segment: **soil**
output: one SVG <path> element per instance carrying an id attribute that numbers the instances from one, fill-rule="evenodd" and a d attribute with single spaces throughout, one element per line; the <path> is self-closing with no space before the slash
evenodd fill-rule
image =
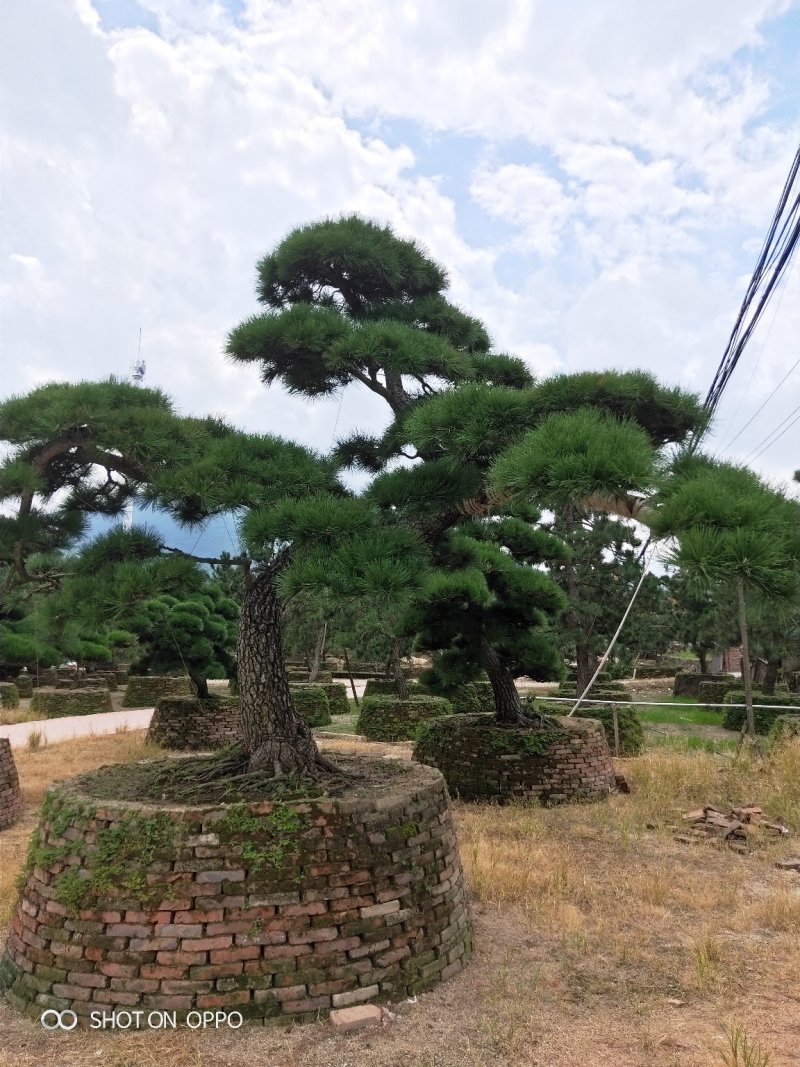
<path id="1" fill-rule="evenodd" d="M 335 762 L 342 773 L 321 778 L 276 778 L 265 773 L 226 774 L 231 758 L 230 753 L 225 751 L 213 756 L 179 757 L 105 766 L 74 779 L 72 785 L 78 791 L 99 800 L 142 801 L 155 805 L 196 804 L 209 805 L 247 800 L 286 801 L 331 798 L 372 799 L 410 788 L 426 779 L 431 770 L 403 761 L 385 758 L 375 759 L 336 753 Z"/>

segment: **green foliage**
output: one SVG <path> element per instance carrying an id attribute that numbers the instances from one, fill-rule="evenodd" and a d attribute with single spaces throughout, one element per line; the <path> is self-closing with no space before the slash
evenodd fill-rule
<path id="1" fill-rule="evenodd" d="M 634 705 L 619 703 L 612 707 L 608 705 L 583 705 L 574 712 L 575 717 L 597 720 L 601 721 L 610 751 L 614 753 L 614 711 L 616 711 L 620 746 L 620 755 L 624 757 L 640 755 L 644 747 L 644 731 L 642 723 Z M 564 715 L 571 710 L 568 705 L 561 705 L 538 699 L 528 698 L 527 704 L 534 710 L 549 715 Z"/>
<path id="2" fill-rule="evenodd" d="M 786 708 L 800 715 L 800 695 L 796 694 L 783 695 L 778 693 L 768 694 L 754 691 L 752 695 L 756 734 L 768 734 L 774 722 L 781 716 L 787 714 L 780 709 Z M 723 723 L 724 728 L 731 730 L 741 729 L 746 713 L 744 707 L 729 707 L 725 712 Z M 725 704 L 745 704 L 745 694 L 743 690 L 729 690 L 724 699 Z"/>
<path id="3" fill-rule="evenodd" d="M 621 496 L 633 490 L 638 491 L 652 487 L 655 474 L 655 452 L 646 432 L 633 420 L 621 421 L 608 414 L 589 408 L 569 414 L 556 414 L 547 417 L 518 443 L 510 447 L 494 462 L 490 475 L 491 484 L 502 493 L 522 493 L 539 504 L 559 507 L 594 497 Z"/>
<path id="4" fill-rule="evenodd" d="M 19 706 L 20 696 L 17 686 L 13 683 L 0 682 L 0 708 L 7 709 L 14 709 Z"/>
<path id="5" fill-rule="evenodd" d="M 314 684 L 293 684 L 291 688 L 292 701 L 297 712 L 310 726 L 314 727 L 328 725 L 331 721 L 330 703 L 325 688 Z"/>
<path id="6" fill-rule="evenodd" d="M 442 697 L 432 696 L 414 696 L 404 700 L 396 696 L 366 696 L 362 701 L 356 726 L 356 732 L 371 740 L 388 742 L 415 739 L 421 722 L 428 719 L 451 714 L 453 709 L 449 701 Z"/>
<path id="7" fill-rule="evenodd" d="M 774 720 L 769 731 L 770 738 L 774 741 L 779 742 L 800 738 L 800 712 L 797 714 L 779 714 Z"/>

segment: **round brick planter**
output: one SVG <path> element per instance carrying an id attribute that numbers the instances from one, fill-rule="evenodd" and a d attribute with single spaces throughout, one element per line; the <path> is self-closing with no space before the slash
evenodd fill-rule
<path id="1" fill-rule="evenodd" d="M 0 831 L 16 822 L 21 813 L 21 799 L 18 775 L 11 748 L 10 741 L 6 738 L 0 738 Z"/>
<path id="2" fill-rule="evenodd" d="M 492 715 L 457 715 L 438 719 L 422 727 L 414 752 L 414 759 L 440 769 L 451 792 L 467 800 L 493 800 L 502 802 L 520 798 L 536 798 L 547 805 L 572 801 L 596 801 L 606 797 L 615 789 L 615 772 L 602 724 L 593 719 L 555 718 L 551 727 L 544 731 L 498 725 Z"/>
<path id="3" fill-rule="evenodd" d="M 128 679 L 122 703 L 124 707 L 132 708 L 145 707 L 154 707 L 160 698 L 171 696 L 192 696 L 193 692 L 188 676 L 175 677 L 154 675 L 138 676 L 130 675 Z"/>
<path id="4" fill-rule="evenodd" d="M 166 749 L 189 751 L 204 751 L 216 749 L 241 740 L 241 723 L 238 701 L 228 698 L 213 698 L 204 700 L 194 697 L 164 697 L 158 700 L 145 739 Z"/>
<path id="5" fill-rule="evenodd" d="M 179 1019 L 191 1011 L 239 1012 L 253 1021 L 279 1016 L 309 1020 L 333 1008 L 408 997 L 460 971 L 471 953 L 472 937 L 457 846 L 443 777 L 433 768 L 344 756 L 349 772 L 371 768 L 382 780 L 369 791 L 358 780 L 345 797 L 280 802 L 254 801 L 232 805 L 170 806 L 93 799 L 90 775 L 52 788 L 46 798 L 24 888 L 13 918 L 0 973 L 10 1003 L 35 1018 L 48 1008 L 75 1010 L 82 1025 L 90 1027 L 93 1011 L 175 1011 Z"/>
<path id="6" fill-rule="evenodd" d="M 78 689 L 39 688 L 34 691 L 31 701 L 31 710 L 47 718 L 86 715 L 90 714 L 112 712 L 113 708 L 110 692 L 104 685 L 102 688 Z"/>

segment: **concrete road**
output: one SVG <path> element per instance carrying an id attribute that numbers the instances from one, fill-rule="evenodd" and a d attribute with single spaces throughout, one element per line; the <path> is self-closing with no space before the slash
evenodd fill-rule
<path id="1" fill-rule="evenodd" d="M 9 725 L 0 725 L 0 736 L 10 739 L 12 748 L 27 747 L 30 732 L 41 732 L 43 741 L 50 743 L 69 740 L 78 737 L 113 733 L 121 728 L 136 729 L 146 729 L 153 713 L 153 707 L 143 709 L 129 709 L 113 712 L 30 721 Z"/>

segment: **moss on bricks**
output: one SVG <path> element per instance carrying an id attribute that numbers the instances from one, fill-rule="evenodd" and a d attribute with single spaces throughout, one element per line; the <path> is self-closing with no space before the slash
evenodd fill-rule
<path id="1" fill-rule="evenodd" d="M 414 740 L 421 724 L 430 719 L 452 715 L 452 707 L 449 701 L 442 697 L 432 696 L 415 696 L 403 701 L 399 696 L 366 696 L 361 704 L 356 731 L 371 740 L 386 741 Z"/>
<path id="2" fill-rule="evenodd" d="M 617 704 L 613 706 L 593 704 L 582 706 L 574 713 L 574 717 L 599 721 L 602 725 L 609 748 L 613 753 L 614 747 L 614 710 L 616 710 L 620 747 L 620 755 L 626 757 L 640 755 L 644 746 L 644 731 L 642 723 L 634 706 L 627 704 Z M 548 715 L 563 715 L 571 709 L 566 705 L 529 698 L 526 703 L 531 708 Z"/>
<path id="3" fill-rule="evenodd" d="M 154 707 L 160 698 L 170 696 L 189 696 L 194 695 L 189 676 L 167 676 L 151 675 L 141 676 L 131 675 L 128 679 L 122 706 L 131 708 L 144 707 Z"/>
<path id="4" fill-rule="evenodd" d="M 312 727 L 324 726 L 331 723 L 330 705 L 324 686 L 313 684 L 297 684 L 291 686 L 292 699 L 297 713 Z"/>
<path id="5" fill-rule="evenodd" d="M 8 682 L 0 682 L 0 707 L 7 709 L 15 709 L 19 706 L 20 698 L 20 693 L 16 684 Z"/>
<path id="6" fill-rule="evenodd" d="M 31 701 L 31 710 L 46 718 L 88 715 L 113 711 L 110 692 L 107 687 L 90 689 L 61 689 L 39 688 L 34 691 Z"/>

